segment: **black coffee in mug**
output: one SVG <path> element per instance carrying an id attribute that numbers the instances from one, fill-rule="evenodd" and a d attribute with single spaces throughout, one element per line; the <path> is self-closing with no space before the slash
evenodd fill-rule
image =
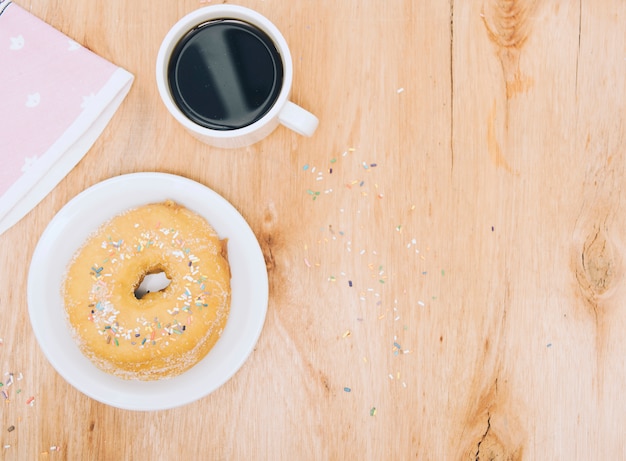
<path id="1" fill-rule="evenodd" d="M 171 56 L 168 68 L 168 80 L 171 93 L 178 107 L 189 119 L 202 126 L 216 130 L 232 130 L 248 126 L 263 117 L 271 108 L 277 99 L 282 86 L 283 76 L 283 66 L 280 54 L 269 36 L 254 26 L 243 21 L 227 19 L 221 19 L 204 23 L 189 31 L 177 44 Z"/>

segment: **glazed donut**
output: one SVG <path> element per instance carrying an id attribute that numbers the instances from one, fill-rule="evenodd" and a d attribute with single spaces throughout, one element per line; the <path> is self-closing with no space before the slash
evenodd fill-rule
<path id="1" fill-rule="evenodd" d="M 124 379 L 152 380 L 176 376 L 200 361 L 216 343 L 225 326 L 230 309 L 230 270 L 226 253 L 226 240 L 221 240 L 206 219 L 171 201 L 138 207 L 120 214 L 101 226 L 81 247 L 70 262 L 63 284 L 63 299 L 70 327 L 80 349 L 98 368 Z M 146 275 L 162 272 L 171 281 L 164 289 L 143 295 L 135 294 Z"/>

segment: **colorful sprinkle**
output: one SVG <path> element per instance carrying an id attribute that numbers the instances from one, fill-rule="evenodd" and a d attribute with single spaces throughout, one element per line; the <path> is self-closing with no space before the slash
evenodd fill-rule
<path id="1" fill-rule="evenodd" d="M 349 200 L 360 208 L 347 208 L 337 207 L 336 212 L 342 218 L 341 222 L 348 222 L 351 217 L 363 219 L 370 218 L 371 204 L 378 206 L 384 200 L 388 200 L 389 192 L 385 190 L 388 183 L 383 183 L 377 176 L 378 162 L 348 154 L 356 151 L 355 147 L 350 147 L 341 154 L 330 157 L 330 163 L 316 168 L 308 163 L 304 169 L 312 174 L 307 181 L 316 181 L 315 185 L 308 183 L 310 189 L 304 188 L 307 194 L 315 200 L 317 196 L 332 192 L 331 186 L 338 193 L 343 190 L 345 195 L 354 194 L 359 201 Z M 403 328 L 407 332 L 407 315 L 396 300 L 396 307 L 387 305 L 386 296 L 393 272 L 386 272 L 381 262 L 385 262 L 385 255 L 377 252 L 375 247 L 354 247 L 351 240 L 351 234 L 359 230 L 355 227 L 346 227 L 340 231 L 326 221 L 318 227 L 328 232 L 317 240 L 318 244 L 328 244 L 345 236 L 342 249 L 353 256 L 360 255 L 353 263 L 365 264 L 370 270 L 368 280 L 357 280 L 359 290 L 343 293 L 352 295 L 365 303 L 375 303 L 365 316 L 354 313 L 352 319 L 361 322 L 368 320 L 376 322 L 382 329 L 391 326 L 389 322 L 394 320 L 394 328 Z M 318 278 L 332 282 L 341 282 L 340 286 L 348 288 L 356 287 L 352 273 L 340 272 L 339 268 L 329 266 L 316 254 L 308 253 L 310 245 L 305 244 L 304 263 L 309 268 L 324 268 Z M 418 249 L 418 238 L 406 238 L 408 233 L 412 232 L 413 222 L 387 222 L 385 233 L 397 235 L 403 240 L 400 244 L 401 248 L 406 248 L 415 258 L 416 263 L 427 262 L 429 248 Z M 410 349 L 403 349 L 403 340 L 395 337 L 387 345 L 395 357 L 410 353 Z M 393 383 L 407 387 L 405 379 L 396 370 L 381 371 Z M 407 301 L 407 306 L 425 306 L 430 303 L 430 294 L 423 294 Z M 435 273 L 432 268 L 417 268 L 414 273 L 424 276 Z M 347 338 L 351 336 L 352 325 L 346 325 L 347 328 L 339 338 Z M 342 179 L 342 175 L 333 174 L 342 172 L 344 164 L 346 168 L 345 173 L 356 175 L 350 178 Z M 417 206 L 409 201 L 404 208 L 406 212 L 416 210 Z M 378 408 L 371 406 L 369 416 L 376 416 Z M 368 363 L 368 357 L 362 357 L 363 363 Z M 344 392 L 350 392 L 350 387 L 344 387 Z M 398 93 L 404 92 L 404 88 L 397 88 Z M 343 203 L 343 198 L 339 198 L 336 203 Z M 441 276 L 445 276 L 445 271 L 441 269 Z M 318 185 L 321 180 L 327 182 Z M 337 169 L 341 163 L 342 170 Z M 347 286 L 342 284 L 347 280 Z M 360 224 L 361 228 L 367 224 Z M 407 294 L 406 287 L 403 294 Z"/>

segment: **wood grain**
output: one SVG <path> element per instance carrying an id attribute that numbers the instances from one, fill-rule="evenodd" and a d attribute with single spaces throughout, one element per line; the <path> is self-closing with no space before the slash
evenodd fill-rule
<path id="1" fill-rule="evenodd" d="M 367 0 L 240 0 L 273 20 L 289 42 L 295 64 L 293 100 L 315 113 L 322 123 L 313 138 L 302 138 L 282 128 L 254 146 L 229 152 L 204 146 L 190 136 L 168 115 L 159 98 L 153 74 L 159 42 L 177 18 L 212 1 L 143 1 L 15 0 L 19 4 L 105 58 L 131 71 L 137 77 L 130 94 L 89 153 L 40 205 L 0 239 L 0 372 L 8 397 L 1 412 L 0 445 L 2 459 L 422 459 L 427 460 L 626 459 L 626 401 L 622 395 L 626 382 L 625 302 L 626 202 L 621 196 L 626 174 L 624 117 L 626 56 L 623 28 L 626 6 L 622 1 L 506 0 L 455 1 Z M 252 226 L 266 257 L 271 289 L 267 321 L 254 353 L 236 375 L 217 391 L 193 404 L 173 410 L 142 413 L 111 408 L 82 395 L 62 379 L 45 360 L 29 325 L 26 297 L 27 269 L 36 244 L 47 223 L 71 197 L 100 180 L 138 170 L 176 173 L 208 185 L 234 204 Z"/>

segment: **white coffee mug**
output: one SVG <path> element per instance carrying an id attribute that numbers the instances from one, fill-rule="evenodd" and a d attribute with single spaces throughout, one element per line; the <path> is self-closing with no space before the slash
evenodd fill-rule
<path id="1" fill-rule="evenodd" d="M 158 53 L 156 64 L 156 79 L 159 92 L 165 105 L 174 118 L 184 126 L 190 133 L 203 142 L 217 147 L 230 148 L 244 147 L 255 143 L 266 137 L 280 124 L 302 135 L 312 136 L 318 125 L 318 119 L 312 114 L 289 100 L 293 78 L 293 64 L 288 46 L 283 36 L 274 24 L 256 11 L 236 5 L 221 4 L 204 7 L 191 12 L 178 21 L 165 36 Z M 272 106 L 261 118 L 246 126 L 230 129 L 215 129 L 200 125 L 189 118 L 177 104 L 171 90 L 168 78 L 168 71 L 171 57 L 178 43 L 191 31 L 207 23 L 219 20 L 232 20 L 244 22 L 264 32 L 272 41 L 281 58 L 283 70 L 282 85 Z"/>

